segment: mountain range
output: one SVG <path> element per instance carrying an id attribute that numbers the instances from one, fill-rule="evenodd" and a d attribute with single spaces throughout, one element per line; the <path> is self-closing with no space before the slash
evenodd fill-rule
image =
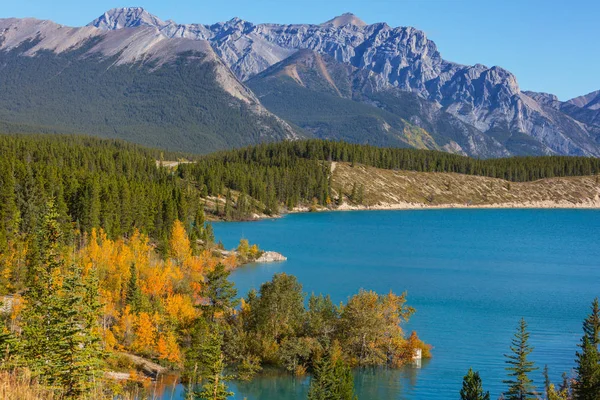
<path id="1" fill-rule="evenodd" d="M 116 137 L 144 144 L 200 153 L 260 142 L 313 137 L 389 146 L 427 148 L 481 157 L 552 154 L 600 156 L 600 90 L 562 103 L 554 95 L 520 90 L 516 77 L 504 68 L 459 64 L 443 59 L 434 42 L 421 31 L 411 27 L 391 27 L 384 23 L 367 24 L 352 14 L 345 14 L 320 24 L 255 24 L 236 18 L 212 25 L 186 24 L 164 21 L 141 8 L 111 9 L 85 27 L 73 28 L 34 19 L 0 19 L 0 130 L 15 131 L 81 132 L 108 137 Z"/>

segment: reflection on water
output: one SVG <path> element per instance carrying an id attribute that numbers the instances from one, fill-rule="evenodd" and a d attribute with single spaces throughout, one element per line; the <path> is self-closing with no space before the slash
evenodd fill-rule
<path id="1" fill-rule="evenodd" d="M 394 369 L 376 368 L 359 370 L 355 374 L 355 387 L 356 393 L 360 399 L 398 400 L 408 398 L 407 395 L 412 393 L 417 383 L 419 369 L 414 365 L 410 365 L 400 369 Z M 426 368 L 428 361 L 424 360 L 421 365 L 421 368 Z"/>
<path id="2" fill-rule="evenodd" d="M 252 380 L 247 382 L 234 382 L 231 386 L 234 392 L 239 394 L 233 398 L 238 399 L 256 400 L 268 398 L 285 400 L 306 399 L 308 393 L 309 379 L 305 377 L 295 377 L 287 374 L 267 373 L 256 377 Z"/>
<path id="3" fill-rule="evenodd" d="M 359 399 L 400 400 L 405 399 L 413 390 L 417 383 L 419 368 L 415 365 L 409 365 L 399 369 L 374 368 L 362 369 L 357 369 L 354 376 L 356 393 Z M 235 381 L 230 383 L 230 389 L 237 394 L 231 399 L 240 400 L 303 400 L 307 398 L 310 381 L 310 377 L 297 377 L 275 371 L 268 371 L 257 376 L 252 380 L 247 382 Z M 185 389 L 182 384 L 177 385 L 159 384 L 154 399 L 167 400 L 182 400 L 185 395 Z M 426 368 L 429 361 L 424 359 L 421 368 Z"/>

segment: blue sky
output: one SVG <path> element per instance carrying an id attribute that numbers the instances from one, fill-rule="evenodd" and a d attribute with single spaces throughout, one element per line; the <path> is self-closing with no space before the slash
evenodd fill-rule
<path id="1" fill-rule="evenodd" d="M 564 100 L 600 89 L 600 1 L 596 0 L 520 0 L 411 0 L 210 0 L 129 0 L 67 0 L 1 0 L 0 17 L 33 17 L 52 20 L 62 24 L 77 26 L 86 24 L 111 7 L 141 6 L 162 19 L 171 19 L 183 23 L 212 23 L 229 19 L 235 16 L 254 22 L 297 23 L 319 23 L 345 12 L 352 12 L 368 23 L 384 21 L 393 26 L 413 26 L 426 32 L 429 38 L 435 41 L 442 55 L 446 59 L 464 64 L 498 65 L 515 73 L 522 89 L 554 93 Z"/>

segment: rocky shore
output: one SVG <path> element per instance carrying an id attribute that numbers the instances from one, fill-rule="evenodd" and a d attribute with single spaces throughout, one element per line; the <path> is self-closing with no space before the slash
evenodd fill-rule
<path id="1" fill-rule="evenodd" d="M 254 262 L 259 263 L 264 263 L 277 262 L 286 261 L 287 259 L 288 258 L 279 253 L 272 251 L 266 251 Z"/>
<path id="2" fill-rule="evenodd" d="M 426 209 L 600 209 L 600 198 L 588 201 L 584 201 L 577 203 L 566 201 L 550 201 L 552 200 L 536 201 L 512 202 L 488 204 L 480 204 L 474 205 L 466 203 L 457 203 L 439 204 L 433 205 L 421 203 L 381 203 L 369 206 L 361 205 L 352 205 L 345 203 L 332 210 L 324 209 L 324 211 L 344 211 L 367 210 L 403 210 Z M 296 212 L 302 212 L 305 210 L 300 210 Z"/>

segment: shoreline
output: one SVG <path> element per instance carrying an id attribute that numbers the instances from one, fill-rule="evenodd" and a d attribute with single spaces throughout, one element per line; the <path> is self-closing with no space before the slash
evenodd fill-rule
<path id="1" fill-rule="evenodd" d="M 421 203 L 412 203 L 408 202 L 396 203 L 382 203 L 370 206 L 360 205 L 352 205 L 345 203 L 338 207 L 334 208 L 321 208 L 311 211 L 309 207 L 305 206 L 299 206 L 276 215 L 254 214 L 251 219 L 229 221 L 217 220 L 210 220 L 210 222 L 252 222 L 268 220 L 274 220 L 282 218 L 289 214 L 297 214 L 329 212 L 375 211 L 399 211 L 432 210 L 457 209 L 462 210 L 472 209 L 476 210 L 485 209 L 549 209 L 564 210 L 571 209 L 600 210 L 600 198 L 594 200 L 578 203 L 574 203 L 566 201 L 551 201 L 547 200 L 539 201 L 497 203 L 489 204 L 476 204 L 472 205 L 459 203 L 451 203 L 432 205 Z"/>
<path id="2" fill-rule="evenodd" d="M 421 203 L 411 203 L 407 202 L 397 203 L 382 203 L 370 206 L 360 205 L 352 205 L 345 203 L 336 208 L 320 208 L 315 211 L 310 211 L 308 207 L 297 207 L 280 215 L 316 212 L 337 212 L 360 211 L 395 211 L 457 209 L 581 209 L 600 210 L 600 199 L 596 199 L 591 201 L 576 203 L 565 201 L 551 201 L 547 200 L 541 201 L 515 202 L 484 204 L 474 204 L 451 203 L 432 205 Z"/>
<path id="3" fill-rule="evenodd" d="M 430 209 L 434 210 L 439 209 L 600 209 L 600 200 L 578 203 L 573 203 L 566 201 L 539 201 L 517 202 L 498 203 L 488 204 L 474 204 L 451 203 L 434 205 L 430 205 L 422 203 L 385 203 L 372 206 L 365 206 L 363 205 L 355 206 L 345 203 L 331 211 L 349 211 L 372 210 L 426 210 Z"/>

